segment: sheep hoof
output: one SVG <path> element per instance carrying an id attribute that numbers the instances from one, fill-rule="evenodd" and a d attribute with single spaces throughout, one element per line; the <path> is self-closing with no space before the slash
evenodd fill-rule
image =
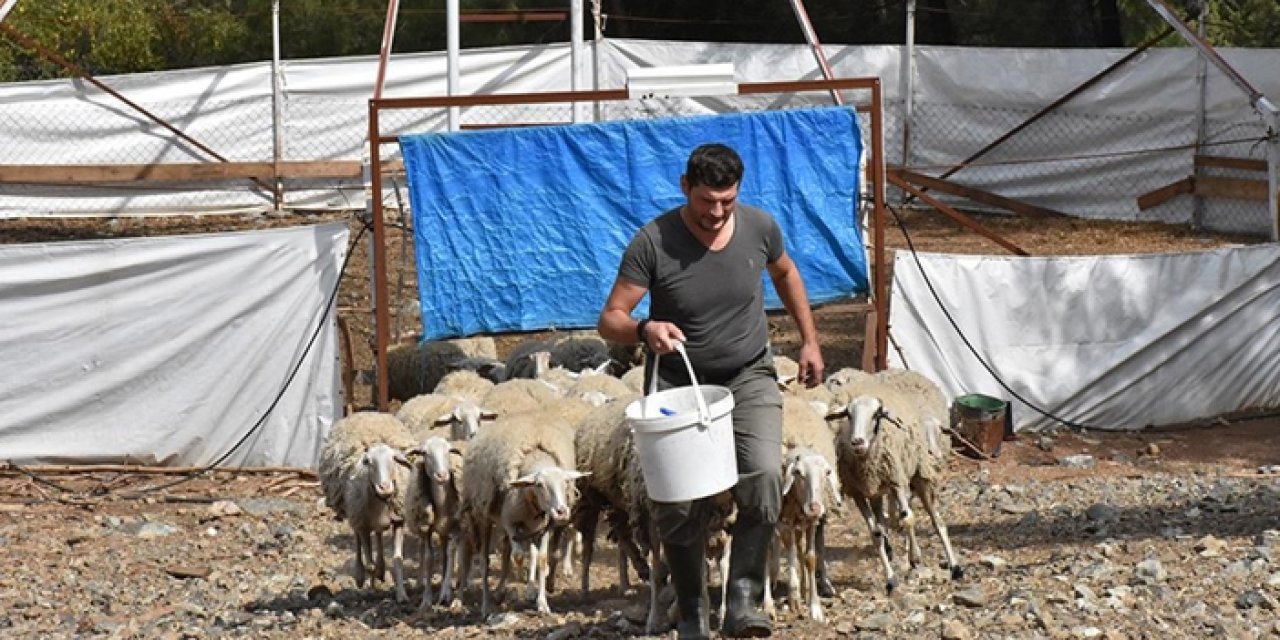
<path id="1" fill-rule="evenodd" d="M 887 595 L 892 595 L 894 591 L 898 585 L 898 581 L 896 577 L 889 579 L 886 584 L 886 591 Z"/>
<path id="2" fill-rule="evenodd" d="M 950 568 L 951 579 L 957 581 L 963 579 L 964 575 L 963 568 L 959 565 L 955 565 Z"/>

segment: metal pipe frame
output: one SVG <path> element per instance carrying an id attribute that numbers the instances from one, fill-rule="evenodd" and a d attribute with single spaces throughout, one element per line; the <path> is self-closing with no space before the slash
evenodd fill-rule
<path id="1" fill-rule="evenodd" d="M 382 98 L 370 99 L 368 106 L 372 229 L 375 315 L 375 364 L 377 372 L 377 396 L 374 400 L 379 410 L 386 411 L 389 405 L 386 353 L 389 341 L 389 314 L 386 286 L 385 226 L 383 222 L 381 159 L 381 145 L 398 141 L 398 136 L 383 136 L 379 128 L 379 113 L 386 110 L 529 104 L 570 103 L 630 100 L 626 88 L 605 90 L 422 97 Z M 740 95 L 818 91 L 865 90 L 871 93 L 870 103 L 856 106 L 858 112 L 870 113 L 871 151 L 870 170 L 873 187 L 873 233 L 872 302 L 876 313 L 875 344 L 863 348 L 874 348 L 876 368 L 881 371 L 887 367 L 888 328 L 887 270 L 884 239 L 886 164 L 883 149 L 883 95 L 880 78 L 838 78 L 828 80 L 740 83 L 737 90 Z"/>

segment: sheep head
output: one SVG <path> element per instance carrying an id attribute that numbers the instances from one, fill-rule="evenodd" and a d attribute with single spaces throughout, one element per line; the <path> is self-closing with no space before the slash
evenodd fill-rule
<path id="1" fill-rule="evenodd" d="M 397 491 L 398 477 L 396 465 L 400 465 L 407 469 L 411 468 L 412 464 L 404 454 L 388 445 L 381 443 L 377 443 L 370 446 L 361 457 L 360 464 L 366 470 L 370 484 L 376 496 L 384 501 L 395 495 Z"/>
<path id="2" fill-rule="evenodd" d="M 802 510 L 806 517 L 817 519 L 822 517 L 826 511 L 828 498 L 836 506 L 842 506 L 841 488 L 838 477 L 829 461 L 823 456 L 812 450 L 795 450 L 788 455 L 782 492 L 784 496 L 794 492 L 796 500 L 800 502 Z"/>
<path id="3" fill-rule="evenodd" d="M 851 400 L 846 409 L 850 424 L 847 443 L 852 449 L 855 454 L 864 455 L 869 451 L 872 443 L 879 431 L 881 423 L 885 416 L 883 402 L 874 396 L 862 395 Z"/>
<path id="4" fill-rule="evenodd" d="M 569 519 L 578 494 L 574 481 L 590 473 L 564 469 L 550 465 L 536 470 L 510 482 L 509 487 L 522 491 L 532 507 L 548 515 L 556 524 L 565 524 Z"/>

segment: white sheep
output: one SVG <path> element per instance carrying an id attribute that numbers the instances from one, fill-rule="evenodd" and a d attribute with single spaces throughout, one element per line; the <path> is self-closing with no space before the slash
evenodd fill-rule
<path id="1" fill-rule="evenodd" d="M 482 405 L 486 410 L 501 418 L 513 415 L 536 411 L 551 406 L 562 397 L 558 389 L 542 381 L 522 378 L 515 378 L 496 385 L 484 398 Z"/>
<path id="2" fill-rule="evenodd" d="M 462 566 L 467 567 L 475 544 L 481 554 L 483 569 L 481 614 L 488 617 L 490 600 L 488 555 L 492 547 L 494 528 L 499 527 L 511 544 L 528 542 L 539 585 L 535 603 L 539 612 L 549 613 L 545 585 L 548 569 L 548 553 L 552 529 L 568 523 L 577 495 L 574 481 L 585 475 L 575 469 L 574 437 L 572 429 L 565 419 L 550 411 L 513 414 L 502 418 L 491 427 L 483 430 L 470 442 L 464 455 L 462 497 L 463 526 L 469 535 Z M 510 560 L 504 554 L 504 577 Z"/>
<path id="3" fill-rule="evenodd" d="M 468 400 L 433 393 L 416 396 L 403 404 L 395 416 L 404 423 L 416 441 L 420 441 L 431 435 L 440 435 L 449 440 L 458 441 L 466 440 L 474 436 L 483 421 L 496 419 L 497 414 L 486 410 Z"/>
<path id="4" fill-rule="evenodd" d="M 809 618 L 816 621 L 826 621 L 817 586 L 817 561 L 816 534 L 821 521 L 832 506 L 842 506 L 841 487 L 836 471 L 837 457 L 834 437 L 824 418 L 824 413 L 817 410 L 811 402 L 796 396 L 784 395 L 783 414 L 783 495 L 778 527 L 778 538 L 788 558 L 789 601 L 793 610 L 799 611 L 801 597 L 807 601 Z M 771 587 L 766 583 L 764 605 L 767 614 L 774 615 Z M 803 555 L 803 564 L 797 561 Z"/>
<path id="5" fill-rule="evenodd" d="M 580 373 L 575 383 L 567 389 L 567 396 L 586 398 L 595 397 L 601 397 L 607 400 L 611 400 L 635 393 L 622 380 L 606 373 L 589 370 Z"/>
<path id="6" fill-rule="evenodd" d="M 460 503 L 459 485 L 462 466 L 462 453 L 458 446 L 436 434 L 426 438 L 409 453 L 419 457 L 414 463 L 405 497 L 405 514 L 406 528 L 420 539 L 420 583 L 424 590 L 420 606 L 429 607 L 433 600 L 432 574 L 435 562 L 433 551 L 439 548 L 443 566 L 439 604 L 448 604 L 452 598 L 453 566 L 451 550 L 456 552 L 457 519 Z"/>
<path id="7" fill-rule="evenodd" d="M 638 393 L 645 393 L 644 382 L 645 369 L 644 365 L 640 365 L 627 370 L 620 378 L 629 390 Z"/>
<path id="8" fill-rule="evenodd" d="M 404 587 L 402 554 L 403 548 L 404 492 L 411 464 L 402 451 L 413 446 L 412 438 L 402 423 L 388 413 L 361 412 L 343 418 L 333 425 L 323 444 L 319 464 L 319 474 L 326 502 L 338 518 L 348 521 L 355 541 L 356 587 L 363 588 L 369 571 L 375 582 L 382 580 L 386 571 L 382 534 L 390 528 L 393 536 L 393 573 L 397 600 L 403 602 L 409 600 Z"/>
<path id="9" fill-rule="evenodd" d="M 469 401 L 476 404 L 480 404 L 487 393 L 495 386 L 493 382 L 475 371 L 466 369 L 452 371 L 444 376 L 436 386 L 433 393 Z"/>
<path id="10" fill-rule="evenodd" d="M 629 588 L 628 558 L 645 574 L 649 571 L 642 554 L 650 550 L 646 547 L 642 550 L 636 545 L 633 526 L 644 518 L 632 511 L 636 506 L 647 507 L 646 494 L 642 475 L 630 474 L 639 464 L 632 433 L 625 415 L 626 406 L 641 396 L 635 393 L 617 398 L 590 412 L 578 424 L 575 430 L 575 447 L 578 469 L 592 474 L 580 483 L 582 497 L 578 504 L 573 523 L 582 535 L 582 567 L 581 588 L 584 599 L 590 592 L 589 566 L 594 552 L 597 525 L 601 514 L 613 525 L 619 547 L 618 564 L 620 587 L 624 594 Z"/>
<path id="11" fill-rule="evenodd" d="M 937 506 L 937 489 L 945 464 L 945 454 L 931 451 L 930 434 L 939 430 L 937 400 L 945 396 L 922 389 L 917 378 L 892 372 L 883 373 L 845 385 L 836 393 L 854 395 L 847 405 L 836 410 L 833 415 L 848 417 L 837 435 L 838 470 L 846 494 L 854 498 L 872 534 L 886 572 L 888 591 L 896 588 L 896 579 L 891 565 L 881 501 L 888 496 L 896 508 L 894 515 L 899 525 L 906 530 L 910 546 L 910 561 L 913 567 L 920 563 L 920 554 L 914 531 L 914 516 L 910 507 L 911 494 L 920 499 L 943 543 L 952 579 L 959 579 L 963 572 L 957 561 Z"/>

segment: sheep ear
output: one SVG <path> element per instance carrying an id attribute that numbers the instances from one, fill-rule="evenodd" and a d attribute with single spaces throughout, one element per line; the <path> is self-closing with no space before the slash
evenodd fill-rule
<path id="1" fill-rule="evenodd" d="M 435 419 L 434 424 L 438 426 L 446 425 L 451 423 L 453 419 L 453 412 L 450 413 L 442 414 Z"/>
<path id="2" fill-rule="evenodd" d="M 777 380 L 779 387 L 785 389 L 789 384 L 797 379 L 797 375 L 777 375 Z"/>
<path id="3" fill-rule="evenodd" d="M 583 472 L 575 470 L 566 471 L 566 478 L 571 481 L 577 480 L 577 479 L 589 476 L 593 473 L 591 472 Z"/>
<path id="4" fill-rule="evenodd" d="M 393 457 L 395 462 L 407 468 L 411 469 L 413 465 L 406 456 L 404 453 L 396 452 Z"/>
<path id="5" fill-rule="evenodd" d="M 513 488 L 528 487 L 536 484 L 536 479 L 534 475 L 530 474 L 516 479 L 509 482 L 508 486 Z"/>
<path id="6" fill-rule="evenodd" d="M 427 453 L 421 448 L 419 447 L 415 447 L 408 450 L 405 455 L 410 458 L 415 457 L 423 456 Z"/>
<path id="7" fill-rule="evenodd" d="M 832 420 L 849 417 L 848 406 L 847 404 L 843 405 L 839 405 L 832 407 L 825 417 L 828 420 Z"/>
<path id="8" fill-rule="evenodd" d="M 494 420 L 498 418 L 498 414 L 492 410 L 481 408 L 480 411 L 479 416 L 481 420 Z"/>
<path id="9" fill-rule="evenodd" d="M 795 462 L 792 462 L 788 464 L 784 474 L 784 484 L 781 491 L 782 495 L 787 495 L 793 486 L 796 468 Z"/>
<path id="10" fill-rule="evenodd" d="M 461 456 L 464 455 L 463 451 L 457 447 L 451 447 L 449 450 L 449 454 Z"/>

